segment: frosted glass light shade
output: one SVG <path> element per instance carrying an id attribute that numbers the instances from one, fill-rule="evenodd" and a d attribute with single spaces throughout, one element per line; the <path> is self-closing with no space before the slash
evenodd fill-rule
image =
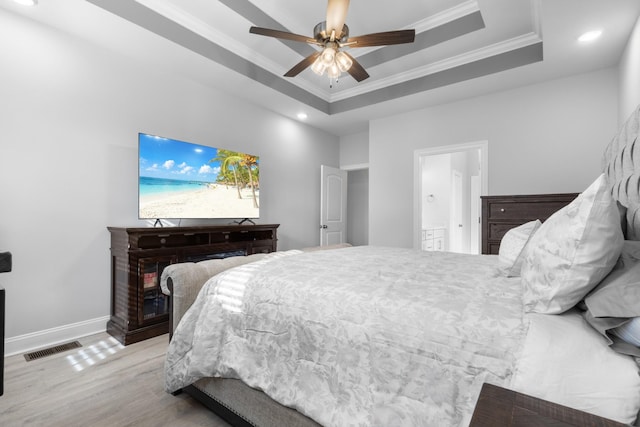
<path id="1" fill-rule="evenodd" d="M 334 61 L 336 53 L 335 49 L 331 47 L 326 47 L 323 52 L 321 56 L 322 60 L 322 62 L 324 62 L 326 66 L 330 66 Z"/>
<path id="2" fill-rule="evenodd" d="M 327 72 L 329 78 L 331 79 L 335 79 L 339 77 L 341 73 L 340 69 L 336 63 L 335 63 L 328 67 Z"/>
<path id="3" fill-rule="evenodd" d="M 353 62 L 349 57 L 348 55 L 341 51 L 336 54 L 336 58 L 335 59 L 340 71 L 344 72 L 348 71 L 351 67 L 353 63 Z"/>
<path id="4" fill-rule="evenodd" d="M 318 57 L 314 62 L 311 67 L 312 71 L 318 75 L 322 76 L 324 72 L 327 68 L 327 66 L 321 59 L 321 57 Z"/>

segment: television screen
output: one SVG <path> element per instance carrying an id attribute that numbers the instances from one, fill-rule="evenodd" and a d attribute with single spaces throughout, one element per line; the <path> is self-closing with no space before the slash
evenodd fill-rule
<path id="1" fill-rule="evenodd" d="M 180 141 L 147 134 L 139 133 L 139 188 L 138 199 L 140 219 L 222 218 L 233 219 L 259 218 L 259 156 Z"/>

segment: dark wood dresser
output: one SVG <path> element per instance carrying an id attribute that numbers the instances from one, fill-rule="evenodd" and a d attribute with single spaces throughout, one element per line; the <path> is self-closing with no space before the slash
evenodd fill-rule
<path id="1" fill-rule="evenodd" d="M 489 384 L 485 383 L 482 388 L 469 427 L 571 427 L 628 427 L 624 424 L 581 411 Z"/>
<path id="2" fill-rule="evenodd" d="M 107 325 L 107 332 L 126 345 L 169 332 L 169 297 L 163 294 L 160 288 L 160 279 L 164 268 L 171 264 L 182 262 L 196 262 L 204 260 L 273 252 L 277 250 L 277 233 L 278 223 L 264 225 L 234 225 L 154 228 L 134 228 L 108 227 L 111 237 L 111 315 Z"/>
<path id="3" fill-rule="evenodd" d="M 538 219 L 543 222 L 558 210 L 567 205 L 577 197 L 579 193 L 565 193 L 561 194 L 525 195 L 482 196 L 482 254 L 498 254 L 501 240 L 508 230 L 530 221 Z"/>

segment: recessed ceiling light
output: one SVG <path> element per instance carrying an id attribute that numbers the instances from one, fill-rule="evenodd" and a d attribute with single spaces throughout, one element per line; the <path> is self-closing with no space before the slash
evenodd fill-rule
<path id="1" fill-rule="evenodd" d="M 306 120 L 308 116 L 307 115 L 306 113 L 302 112 L 301 112 L 297 114 L 298 119 L 302 120 Z"/>
<path id="2" fill-rule="evenodd" d="M 594 31 L 589 31 L 581 35 L 578 39 L 578 41 L 583 42 L 589 42 L 593 41 L 597 39 L 602 35 L 602 31 L 600 30 L 592 30 Z"/>
<path id="3" fill-rule="evenodd" d="M 15 2 L 22 5 L 29 6 L 33 6 L 37 5 L 37 0 L 12 0 Z"/>

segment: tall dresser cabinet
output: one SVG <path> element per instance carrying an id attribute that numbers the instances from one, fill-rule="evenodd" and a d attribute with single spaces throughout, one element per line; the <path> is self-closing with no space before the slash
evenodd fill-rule
<path id="1" fill-rule="evenodd" d="M 482 254 L 498 254 L 501 240 L 508 230 L 530 221 L 538 219 L 543 222 L 558 210 L 567 205 L 577 197 L 579 193 L 565 193 L 561 194 L 525 195 L 490 196 L 482 196 Z"/>
<path id="2" fill-rule="evenodd" d="M 163 294 L 160 288 L 160 279 L 163 269 L 170 264 L 181 262 L 197 262 L 203 260 L 272 252 L 277 250 L 277 223 L 267 225 L 246 225 L 146 228 L 130 228 L 108 227 L 111 237 L 111 315 L 107 325 L 107 332 L 126 345 L 169 332 L 169 297 Z"/>

